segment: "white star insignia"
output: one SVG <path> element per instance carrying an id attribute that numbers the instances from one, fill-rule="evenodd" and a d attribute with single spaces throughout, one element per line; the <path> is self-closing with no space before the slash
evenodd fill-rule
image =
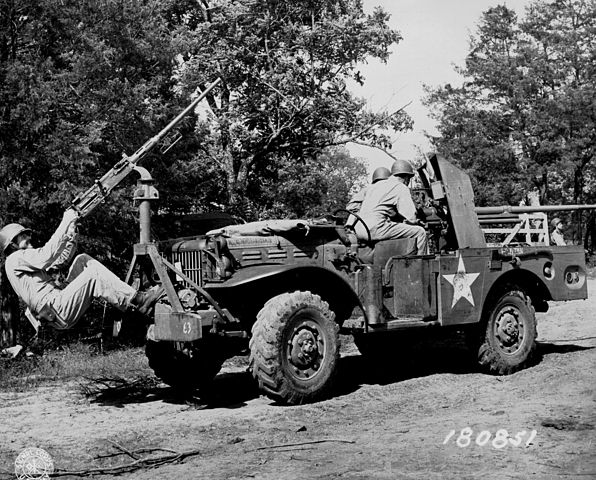
<path id="1" fill-rule="evenodd" d="M 465 266 L 461 255 L 459 255 L 457 273 L 443 276 L 453 287 L 454 291 L 451 308 L 453 308 L 460 298 L 464 298 L 466 300 L 473 306 L 475 306 L 474 299 L 471 290 L 471 286 L 480 274 L 478 273 L 466 273 Z"/>

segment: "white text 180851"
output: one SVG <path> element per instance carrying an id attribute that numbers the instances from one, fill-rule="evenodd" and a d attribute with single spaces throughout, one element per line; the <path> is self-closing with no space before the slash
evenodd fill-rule
<path id="1" fill-rule="evenodd" d="M 456 445 L 462 448 L 468 447 L 474 443 L 479 446 L 491 445 L 493 448 L 500 449 L 504 448 L 509 445 L 516 447 L 523 446 L 528 447 L 536 437 L 537 431 L 535 430 L 528 431 L 524 430 L 518 431 L 514 436 L 510 436 L 507 430 L 503 429 L 497 430 L 493 437 L 492 433 L 488 430 L 482 430 L 474 437 L 474 432 L 472 428 L 468 427 L 463 427 L 455 440 Z M 455 436 L 456 430 L 454 429 L 449 431 L 442 444 L 448 444 L 451 439 Z"/>

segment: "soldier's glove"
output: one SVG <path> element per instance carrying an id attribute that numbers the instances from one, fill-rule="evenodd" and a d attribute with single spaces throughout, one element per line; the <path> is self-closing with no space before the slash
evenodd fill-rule
<path id="1" fill-rule="evenodd" d="M 67 208 L 69 209 L 66 209 L 63 215 L 63 220 L 65 220 L 69 222 L 75 222 L 79 220 L 79 215 L 77 211 L 72 208 Z"/>

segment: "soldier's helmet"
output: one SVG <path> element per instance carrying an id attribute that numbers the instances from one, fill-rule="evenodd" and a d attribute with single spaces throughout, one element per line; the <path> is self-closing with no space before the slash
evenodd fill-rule
<path id="1" fill-rule="evenodd" d="M 374 170 L 374 171 L 372 175 L 372 183 L 376 183 L 377 181 L 384 180 L 390 177 L 391 173 L 389 169 L 385 167 L 379 167 Z"/>
<path id="2" fill-rule="evenodd" d="M 556 217 L 551 220 L 551 226 L 553 230 L 556 229 L 558 224 L 563 222 L 561 220 L 559 217 Z"/>
<path id="3" fill-rule="evenodd" d="M 391 168 L 391 175 L 399 175 L 414 176 L 414 171 L 412 165 L 408 161 L 404 160 L 398 159 L 393 164 Z"/>
<path id="4" fill-rule="evenodd" d="M 25 227 L 17 223 L 11 223 L 3 227 L 0 231 L 0 247 L 3 253 L 7 248 L 19 234 L 26 232 L 31 232 L 31 229 Z"/>

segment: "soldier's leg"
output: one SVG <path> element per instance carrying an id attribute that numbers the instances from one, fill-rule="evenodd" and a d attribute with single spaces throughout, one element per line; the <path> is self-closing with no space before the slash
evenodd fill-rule
<path id="1" fill-rule="evenodd" d="M 416 248 L 416 255 L 422 255 L 427 254 L 427 246 L 428 240 L 426 231 L 423 227 L 416 225 L 411 225 L 403 223 L 390 222 L 386 222 L 377 229 L 378 240 L 408 238 L 412 238 L 415 240 Z"/>
<path id="2" fill-rule="evenodd" d="M 131 301 L 137 293 L 133 287 L 120 280 L 117 276 L 98 261 L 87 255 L 79 255 L 73 262 L 67 278 L 68 285 L 53 299 L 52 305 L 61 317 L 65 321 L 71 326 L 82 316 L 89 307 L 94 298 L 102 299 L 119 309 L 124 310 L 130 306 Z"/>
<path id="3" fill-rule="evenodd" d="M 89 261 L 94 259 L 90 255 L 86 254 L 78 254 L 74 259 L 71 265 L 66 279 L 65 278 L 65 283 L 69 283 L 81 273 L 84 269 Z"/>

